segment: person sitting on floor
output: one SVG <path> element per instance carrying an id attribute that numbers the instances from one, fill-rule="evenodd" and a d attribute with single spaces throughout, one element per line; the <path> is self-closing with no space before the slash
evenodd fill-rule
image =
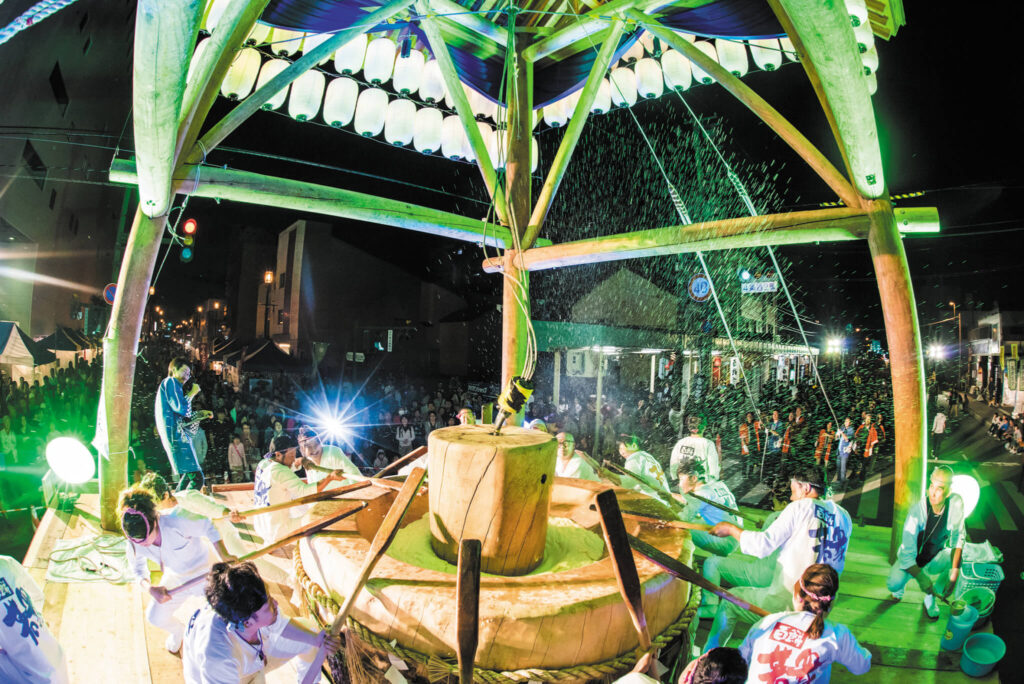
<path id="1" fill-rule="evenodd" d="M 796 471 L 790 480 L 791 501 L 776 520 L 763 531 L 743 530 L 729 522 L 717 523 L 710 532 L 717 536 L 731 536 L 739 540 L 740 552 L 762 558 L 781 548 L 780 554 L 771 585 L 765 588 L 740 587 L 731 592 L 748 602 L 772 612 L 783 610 L 789 605 L 792 587 L 807 567 L 814 563 L 828 563 L 840 574 L 844 566 L 852 525 L 849 513 L 835 502 L 820 499 L 825 490 L 823 479 L 819 470 L 813 467 Z M 758 617 L 728 601 L 720 603 L 704 651 L 727 643 L 737 622 L 752 624 Z"/>
<path id="2" fill-rule="evenodd" d="M 634 435 L 621 435 L 617 441 L 618 452 L 624 461 L 624 469 L 634 474 L 637 478 L 629 478 L 639 483 L 634 487 L 656 498 L 661 498 L 669 496 L 669 486 L 662 468 L 656 459 L 648 452 L 641 450 L 640 439 Z M 622 485 L 628 487 L 628 480 L 624 480 Z"/>
<path id="3" fill-rule="evenodd" d="M 693 460 L 688 460 L 680 463 L 678 467 L 679 489 L 685 501 L 685 508 L 680 518 L 683 522 L 704 524 L 713 526 L 720 522 L 730 522 L 742 528 L 742 519 L 695 497 L 695 495 L 734 510 L 738 509 L 736 499 L 725 483 L 718 480 L 709 480 L 700 462 Z M 714 555 L 727 556 L 736 550 L 739 544 L 737 540 L 731 537 L 717 537 L 707 532 L 693 529 L 690 534 L 694 545 Z"/>
<path id="4" fill-rule="evenodd" d="M 151 598 L 146 617 L 150 623 L 168 633 L 165 645 L 170 654 L 180 651 L 185 626 L 174 617 L 174 612 L 189 596 L 202 594 L 202 585 L 195 585 L 172 595 L 168 590 L 205 573 L 211 565 L 210 548 L 202 543 L 203 537 L 212 543 L 221 560 L 233 560 L 233 556 L 226 549 L 219 533 L 210 520 L 180 510 L 158 513 L 156 498 L 150 490 L 135 486 L 121 492 L 118 505 L 122 530 L 129 542 L 126 547 L 127 564 L 130 573 Z M 153 585 L 147 563 L 150 559 L 159 565 L 162 571 L 161 585 Z"/>
<path id="5" fill-rule="evenodd" d="M 813 564 L 806 569 L 793 587 L 791 600 L 793 610 L 775 613 L 763 618 L 751 628 L 739 650 L 749 667 L 749 681 L 782 684 L 828 683 L 830 679 L 832 662 L 837 662 L 845 666 L 854 675 L 866 674 L 871 668 L 871 653 L 861 646 L 847 627 L 825 619 L 834 605 L 839 585 L 839 573 L 828 564 Z"/>
<path id="6" fill-rule="evenodd" d="M 318 482 L 303 482 L 292 469 L 298 455 L 295 441 L 285 433 L 271 440 L 271 452 L 266 455 L 257 467 L 254 480 L 254 507 L 266 507 L 294 500 L 324 490 L 331 482 L 344 480 L 346 473 L 336 469 Z M 292 507 L 256 515 L 253 520 L 253 527 L 266 544 L 282 538 L 298 528 L 300 520 L 307 510 L 307 506 Z"/>
<path id="7" fill-rule="evenodd" d="M 264 673 L 295 659 L 298 681 L 304 684 L 320 681 L 320 670 L 326 657 L 340 647 L 338 639 L 329 635 L 326 631 L 312 632 L 281 613 L 253 562 L 219 563 L 213 566 L 204 592 L 208 604 L 194 613 L 189 622 L 183 657 L 184 681 L 188 684 L 249 684 L 264 681 Z"/>
<path id="8" fill-rule="evenodd" d="M 16 559 L 0 554 L 0 604 L 5 608 L 5 618 L 0 621 L 0 681 L 9 684 L 67 684 L 69 680 L 64 654 L 61 647 L 43 620 L 41 610 L 44 604 L 44 594 L 22 565 Z"/>
<path id="9" fill-rule="evenodd" d="M 953 591 L 959 577 L 963 549 L 966 538 L 963 501 L 959 495 L 951 493 L 952 470 L 945 466 L 938 466 L 932 471 L 926 496 L 915 503 L 910 510 L 905 521 L 896 563 L 891 568 L 886 585 L 894 600 L 900 600 L 910 579 L 914 578 L 925 595 L 923 608 L 930 619 L 937 619 L 940 613 L 934 596 L 937 590 L 944 599 Z"/>

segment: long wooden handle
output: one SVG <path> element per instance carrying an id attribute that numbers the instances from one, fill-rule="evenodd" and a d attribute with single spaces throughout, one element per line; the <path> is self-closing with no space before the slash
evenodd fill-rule
<path id="1" fill-rule="evenodd" d="M 639 637 L 641 649 L 647 652 L 651 647 L 651 639 L 643 606 L 643 592 L 616 497 L 614 491 L 609 489 L 598 494 L 596 499 L 604 535 L 610 554 L 618 585 Z"/>
<path id="2" fill-rule="evenodd" d="M 304 537 L 317 532 L 351 515 L 360 511 L 368 505 L 364 502 L 358 502 L 358 505 L 346 509 L 336 514 L 324 517 L 315 522 L 300 528 L 285 537 L 253 551 L 238 558 L 239 562 L 252 560 L 264 555 Z M 180 585 L 168 590 L 168 594 L 174 595 L 204 581 L 208 574 L 204 574 L 191 579 Z"/>
<path id="3" fill-rule="evenodd" d="M 287 509 L 292 507 L 334 498 L 369 486 L 373 483 L 369 481 L 363 481 L 332 489 L 327 489 L 289 501 L 264 507 L 250 509 L 238 512 L 238 516 L 245 517 Z"/>
<path id="4" fill-rule="evenodd" d="M 586 463 L 591 466 L 591 467 L 599 477 L 617 486 L 621 486 L 621 479 L 616 475 L 603 466 L 590 456 L 582 452 L 577 452 Z"/>
<path id="5" fill-rule="evenodd" d="M 391 507 L 385 516 L 372 541 L 366 558 L 360 572 L 339 609 L 330 629 L 330 634 L 337 635 L 345 623 L 346 618 L 363 586 L 368 579 L 372 571 L 396 535 L 402 519 L 415 497 L 426 474 L 424 468 L 414 468 L 407 478 Z"/>
<path id="6" fill-rule="evenodd" d="M 744 514 L 738 510 L 729 507 L 691 492 L 687 494 L 697 500 L 707 504 L 724 512 L 728 513 L 746 521 L 754 523 L 757 528 L 762 528 L 763 522 L 751 516 Z"/>
<path id="7" fill-rule="evenodd" d="M 663 503 L 667 504 L 675 513 L 682 513 L 683 507 L 672 495 L 669 491 L 662 487 L 660 483 L 651 480 L 643 475 L 635 473 L 615 464 L 605 460 L 604 465 L 613 470 L 620 473 L 625 477 L 629 477 L 649 488 L 664 495 Z"/>
<path id="8" fill-rule="evenodd" d="M 417 459 L 427 453 L 428 450 L 426 446 L 420 446 L 383 468 L 374 475 L 374 477 L 381 477 L 396 471 L 405 465 Z"/>
<path id="9" fill-rule="evenodd" d="M 458 558 L 458 571 L 456 587 L 458 605 L 456 618 L 457 640 L 457 655 L 461 684 L 470 684 L 473 680 L 475 656 L 478 647 L 479 627 L 479 600 L 482 546 L 480 540 L 470 539 L 461 541 Z"/>
<path id="10" fill-rule="evenodd" d="M 710 532 L 712 526 L 705 524 L 670 520 L 628 513 L 621 513 L 623 519 L 636 520 L 636 521 L 659 527 L 668 527 L 706 532 Z M 597 508 L 592 505 L 591 509 Z"/>
<path id="11" fill-rule="evenodd" d="M 750 611 L 761 617 L 768 616 L 768 612 L 735 596 L 721 587 L 710 582 L 698 573 L 679 561 L 669 556 L 655 547 L 632 535 L 627 535 L 629 545 L 643 556 L 669 573 L 678 578 L 696 585 L 742 608 Z"/>

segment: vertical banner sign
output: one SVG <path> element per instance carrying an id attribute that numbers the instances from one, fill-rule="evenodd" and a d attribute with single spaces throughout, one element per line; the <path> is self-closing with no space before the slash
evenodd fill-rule
<path id="1" fill-rule="evenodd" d="M 735 385 L 739 383 L 740 379 L 740 359 L 737 357 L 732 357 L 730 361 L 730 384 Z"/>
<path id="2" fill-rule="evenodd" d="M 999 365 L 1001 370 L 1005 373 L 1006 364 L 1005 363 L 1005 351 L 1006 345 L 1000 345 L 1000 350 Z"/>
<path id="3" fill-rule="evenodd" d="M 785 360 L 783 357 L 779 357 L 777 364 L 777 374 L 776 381 L 783 381 L 785 378 Z"/>
<path id="4" fill-rule="evenodd" d="M 715 356 L 712 363 L 712 386 L 717 387 L 721 382 L 721 372 L 722 358 L 719 356 Z"/>
<path id="5" fill-rule="evenodd" d="M 1015 342 L 1010 344 L 1011 355 L 1012 359 L 1017 360 L 1018 358 L 1018 343 Z"/>
<path id="6" fill-rule="evenodd" d="M 389 329 L 387 336 L 387 345 L 386 349 L 388 353 L 392 352 L 393 344 L 393 329 Z"/>

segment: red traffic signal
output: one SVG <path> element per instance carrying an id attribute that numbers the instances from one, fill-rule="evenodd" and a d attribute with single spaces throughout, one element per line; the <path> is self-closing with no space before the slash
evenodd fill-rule
<path id="1" fill-rule="evenodd" d="M 195 219 L 189 218 L 184 222 L 183 227 L 183 233 L 186 235 L 191 235 L 195 234 L 198 225 Z"/>

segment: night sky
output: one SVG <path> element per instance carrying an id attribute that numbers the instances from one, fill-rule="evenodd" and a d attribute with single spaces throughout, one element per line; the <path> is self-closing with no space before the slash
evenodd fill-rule
<path id="1" fill-rule="evenodd" d="M 906 3 L 907 23 L 890 42 L 877 41 L 881 61 L 875 104 L 889 189 L 892 194 L 925 191 L 924 196 L 896 202 L 897 206 L 939 206 L 943 235 L 905 239 L 922 323 L 946 317 L 951 299 L 970 308 L 1018 309 L 1015 294 L 1022 226 L 1018 205 L 1022 184 L 1017 165 L 1019 112 L 1011 67 L 1019 61 L 1009 24 L 986 13 L 969 13 L 956 3 Z M 475 166 L 422 155 L 319 124 L 294 122 L 282 113 L 258 113 L 209 157 L 209 162 L 382 195 L 477 217 L 487 212 L 483 184 Z M 791 265 L 790 278 L 808 315 L 838 328 L 848 323 L 867 329 L 881 329 L 881 311 L 866 242 L 779 248 Z M 755 117 L 718 86 L 694 87 L 683 96 L 703 120 L 722 127 L 730 155 L 753 173 L 767 165 L 781 172 L 775 199 L 778 209 L 809 209 L 835 199 L 825 185 Z M 479 273 L 480 253 L 475 246 L 382 226 L 339 221 L 335 235 L 464 295 L 471 305 L 497 300 L 501 277 Z M 223 295 L 231 246 L 241 228 L 254 225 L 275 234 L 301 215 L 262 208 L 192 198 L 185 214 L 199 219 L 201 228 L 196 261 L 183 265 L 172 254 L 160 279 L 174 279 L 180 294 L 165 303 L 189 310 L 202 298 Z M 647 150 L 627 141 L 636 128 L 628 111 L 617 111 L 590 121 L 569 174 L 586 180 L 590 165 L 611 165 L 622 180 L 621 193 L 633 196 L 635 204 L 664 200 L 664 185 L 637 180 Z M 751 73 L 743 80 L 780 110 L 841 169 L 842 163 L 821 110 L 800 65 L 789 64 L 776 73 Z M 571 227 L 573 203 L 586 202 L 593 187 L 567 179 L 553 208 L 551 225 L 541 234 L 557 241 L 589 234 L 587 225 Z M 666 95 L 633 108 L 642 126 L 655 132 L 691 127 L 691 119 L 677 97 Z M 535 317 L 558 317 L 582 290 L 565 293 L 548 313 L 543 281 L 535 292 Z M 543 159 L 552 157 L 562 133 L 538 126 Z M 220 99 L 209 120 L 218 120 L 233 104 Z M 622 228 L 640 227 L 627 215 L 616 214 Z M 584 152 L 588 141 L 603 148 Z M 290 163 L 281 158 L 299 158 L 307 163 Z M 598 271 L 610 274 L 620 263 Z"/>

